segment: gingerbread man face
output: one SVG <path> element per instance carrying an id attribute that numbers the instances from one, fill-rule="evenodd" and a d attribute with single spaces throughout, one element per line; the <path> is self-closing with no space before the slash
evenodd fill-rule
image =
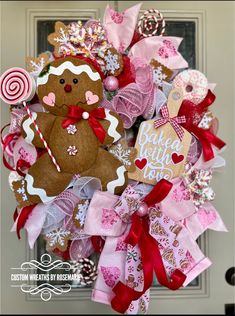
<path id="1" fill-rule="evenodd" d="M 55 115 L 60 116 L 66 116 L 68 111 L 68 106 L 78 106 L 89 112 L 98 106 L 103 96 L 103 90 L 101 78 L 99 72 L 91 65 L 86 62 L 75 57 L 68 56 L 54 61 L 48 66 L 45 67 L 37 80 L 38 92 L 38 96 L 40 101 L 46 110 Z"/>

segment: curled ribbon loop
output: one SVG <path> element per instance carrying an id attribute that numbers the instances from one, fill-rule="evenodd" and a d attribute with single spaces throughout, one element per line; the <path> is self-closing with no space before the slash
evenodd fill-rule
<path id="1" fill-rule="evenodd" d="M 92 129 L 94 133 L 101 143 L 103 143 L 105 138 L 106 133 L 104 129 L 100 123 L 99 123 L 98 119 L 103 119 L 106 117 L 104 108 L 98 108 L 88 112 L 84 109 L 78 106 L 71 105 L 70 107 L 69 105 L 68 111 L 67 118 L 63 120 L 62 125 L 63 128 L 67 128 L 70 124 L 74 124 L 78 122 L 83 118 L 84 118 L 82 114 L 87 113 L 87 117 L 89 124 Z"/>
<path id="2" fill-rule="evenodd" d="M 173 128 L 180 139 L 181 140 L 182 140 L 184 135 L 184 129 L 179 125 L 186 122 L 186 120 L 185 115 L 181 116 L 177 116 L 170 118 L 169 113 L 168 107 L 165 105 L 166 106 L 162 106 L 161 111 L 163 118 L 158 119 L 154 121 L 154 126 L 155 128 L 159 128 L 161 126 L 167 124 L 165 123 L 170 123 Z"/>
<path id="3" fill-rule="evenodd" d="M 31 166 L 29 162 L 28 162 L 23 159 L 19 159 L 16 164 L 16 168 L 10 165 L 6 158 L 4 154 L 6 151 L 6 149 L 11 143 L 12 142 L 20 136 L 20 133 L 17 132 L 13 133 L 9 133 L 3 140 L 2 134 L 5 128 L 9 126 L 11 124 L 7 124 L 2 128 L 0 132 L 1 138 L 1 142 L 3 150 L 3 163 L 7 169 L 11 170 L 12 171 L 17 171 L 18 174 L 22 176 L 25 176 L 25 174 L 23 171 L 23 169 L 27 169 Z"/>
<path id="4" fill-rule="evenodd" d="M 140 249 L 143 266 L 144 282 L 143 291 L 137 291 L 131 288 L 119 281 L 114 287 L 113 291 L 115 295 L 111 302 L 112 308 L 118 312 L 123 313 L 127 310 L 131 302 L 138 299 L 151 287 L 153 280 L 153 273 L 154 271 L 160 284 L 172 290 L 178 289 L 185 281 L 186 277 L 180 270 L 176 269 L 171 276 L 170 280 L 168 279 L 157 242 L 149 233 L 149 225 L 147 216 L 140 218 L 136 212 L 132 216 L 132 223 L 130 231 L 125 241 L 133 246 L 138 245 Z M 172 188 L 172 184 L 166 180 L 162 179 L 145 198 L 143 201 L 149 206 L 153 205 L 162 201 L 168 194 Z"/>

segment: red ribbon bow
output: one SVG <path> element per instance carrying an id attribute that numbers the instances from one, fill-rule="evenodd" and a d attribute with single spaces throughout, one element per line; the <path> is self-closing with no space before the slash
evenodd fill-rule
<path id="1" fill-rule="evenodd" d="M 163 118 L 158 119 L 154 121 L 154 127 L 157 128 L 169 122 L 174 129 L 180 140 L 182 140 L 184 135 L 184 131 L 182 127 L 178 124 L 186 123 L 186 119 L 184 115 L 182 116 L 177 116 L 170 118 L 169 113 L 168 107 L 165 105 L 166 106 L 162 106 L 161 111 Z"/>
<path id="2" fill-rule="evenodd" d="M 207 130 L 198 127 L 198 121 L 194 119 L 197 117 L 201 118 L 206 111 L 208 107 L 215 101 L 215 95 L 208 89 L 208 93 L 204 100 L 199 104 L 195 105 L 195 104 L 188 100 L 183 101 L 179 111 L 179 115 L 183 115 L 186 117 L 186 121 L 183 125 L 184 128 L 195 135 L 201 143 L 205 161 L 213 159 L 214 157 L 212 146 L 213 145 L 220 149 L 227 145 L 223 141 L 212 133 L 209 129 Z"/>
<path id="3" fill-rule="evenodd" d="M 133 246 L 138 245 L 140 249 L 143 266 L 144 282 L 143 290 L 138 292 L 119 281 L 112 289 L 115 295 L 111 302 L 112 308 L 119 313 L 124 313 L 128 308 L 131 302 L 138 299 L 151 287 L 153 280 L 153 271 L 155 273 L 159 283 L 164 286 L 172 290 L 178 289 L 185 281 L 186 277 L 180 270 L 176 269 L 171 276 L 169 281 L 166 273 L 158 245 L 157 241 L 149 234 L 149 225 L 147 217 L 139 217 L 135 212 L 132 216 L 132 225 L 129 233 L 124 242 L 131 244 Z M 157 203 L 159 203 L 169 194 L 173 184 L 163 179 L 158 182 L 150 193 L 144 198 L 143 202 L 147 204 L 149 207 Z"/>
<path id="4" fill-rule="evenodd" d="M 92 129 L 94 133 L 101 143 L 103 143 L 105 138 L 106 133 L 104 129 L 100 123 L 99 124 L 98 119 L 103 119 L 106 117 L 104 108 L 98 108 L 88 112 L 82 108 L 78 106 L 71 105 L 70 107 L 69 105 L 68 111 L 67 118 L 63 120 L 62 125 L 63 128 L 67 128 L 70 124 L 74 124 L 78 122 L 82 119 L 88 119 L 89 124 Z"/>

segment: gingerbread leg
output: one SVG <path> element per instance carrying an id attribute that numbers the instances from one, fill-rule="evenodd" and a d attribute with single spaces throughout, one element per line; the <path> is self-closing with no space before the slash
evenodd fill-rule
<path id="1" fill-rule="evenodd" d="M 47 154 L 45 154 L 39 158 L 33 166 L 29 169 L 28 173 L 23 180 L 13 182 L 13 187 L 16 197 L 18 203 L 21 208 L 28 205 L 36 204 L 41 202 L 45 203 L 50 201 L 64 190 L 68 185 L 72 178 L 72 174 L 65 173 L 57 171 L 51 160 Z"/>
<path id="2" fill-rule="evenodd" d="M 102 189 L 110 192 L 116 194 L 121 194 L 125 188 L 127 184 L 127 171 L 120 161 L 118 160 L 105 150 L 100 147 L 97 157 L 96 163 L 88 170 L 81 174 L 81 176 L 91 176 L 96 177 L 100 179 L 102 184 Z"/>

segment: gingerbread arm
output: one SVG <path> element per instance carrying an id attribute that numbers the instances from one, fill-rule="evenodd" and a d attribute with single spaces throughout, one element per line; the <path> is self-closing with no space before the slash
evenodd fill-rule
<path id="1" fill-rule="evenodd" d="M 106 145 L 111 144 L 119 140 L 122 136 L 124 132 L 124 129 L 122 121 L 118 114 L 109 110 L 105 109 L 105 112 L 106 116 L 104 120 L 100 121 L 101 125 L 102 125 L 106 132 L 106 136 L 103 144 Z"/>
<path id="2" fill-rule="evenodd" d="M 23 120 L 21 126 L 21 133 L 24 138 L 25 138 L 26 142 L 35 146 L 36 147 L 40 148 L 44 148 L 44 145 L 39 135 L 38 134 L 32 121 L 28 115 L 26 115 Z M 41 113 L 32 112 L 32 115 L 38 126 L 40 130 L 43 135 L 44 139 L 48 142 L 51 130 L 53 126 L 56 117 L 54 115 L 47 113 Z"/>

